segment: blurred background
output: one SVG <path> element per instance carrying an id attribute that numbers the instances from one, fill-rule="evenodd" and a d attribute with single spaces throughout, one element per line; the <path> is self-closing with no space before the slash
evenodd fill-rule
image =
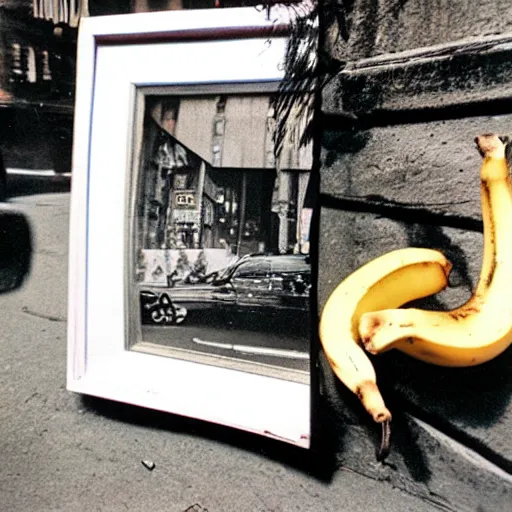
<path id="1" fill-rule="evenodd" d="M 0 199 L 12 196 L 41 192 L 69 190 L 72 152 L 74 102 L 78 24 L 81 16 L 91 16 L 167 10 L 259 5 L 258 0 L 0 0 L 0 115 Z"/>

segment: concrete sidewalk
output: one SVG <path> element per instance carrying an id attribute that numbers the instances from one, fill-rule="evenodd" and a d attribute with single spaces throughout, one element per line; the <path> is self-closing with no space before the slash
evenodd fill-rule
<path id="1" fill-rule="evenodd" d="M 175 416 L 72 394 L 65 389 L 66 357 L 67 249 L 69 193 L 28 196 L 12 199 L 11 203 L 28 214 L 35 234 L 35 252 L 31 275 L 21 291 L 1 296 L 0 381 L 2 392 L 0 407 L 0 508 L 2 512 L 75 511 L 236 512 L 338 512 L 348 510 L 352 512 L 394 511 L 423 512 L 441 509 L 432 501 L 425 501 L 382 482 L 342 469 L 324 479 L 313 475 L 313 466 L 322 467 L 322 461 L 311 462 L 308 452 L 263 438 Z M 156 465 L 152 471 L 141 462 L 150 461 Z"/>

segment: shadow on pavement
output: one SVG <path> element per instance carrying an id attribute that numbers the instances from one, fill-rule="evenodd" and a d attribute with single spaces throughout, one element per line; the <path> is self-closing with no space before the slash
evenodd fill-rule
<path id="1" fill-rule="evenodd" d="M 289 337 L 309 340 L 309 317 L 297 314 L 285 316 L 278 312 L 274 315 L 263 315 L 247 313 L 234 315 L 227 312 L 223 314 L 216 311 L 205 311 L 194 311 L 188 312 L 186 320 L 182 325 L 184 326 L 191 325 L 199 327 L 208 327 L 214 329 L 227 329 L 235 331 L 272 332 L 272 333 L 285 335 Z"/>
<path id="2" fill-rule="evenodd" d="M 311 451 L 283 442 L 233 428 L 182 416 L 86 395 L 81 395 L 80 400 L 83 406 L 88 412 L 113 420 L 137 426 L 203 438 L 257 454 L 293 468 L 316 478 L 320 481 L 328 482 L 332 477 L 332 473 L 323 471 L 324 464 L 318 464 L 317 455 Z"/>
<path id="3" fill-rule="evenodd" d="M 50 174 L 44 175 L 32 175 L 28 173 L 15 173 L 8 170 L 7 179 L 7 199 L 12 198 L 37 194 L 58 193 L 70 192 L 71 188 L 71 177 L 67 175 Z"/>

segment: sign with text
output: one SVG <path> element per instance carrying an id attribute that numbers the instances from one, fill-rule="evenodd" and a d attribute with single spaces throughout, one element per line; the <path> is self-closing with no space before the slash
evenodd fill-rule
<path id="1" fill-rule="evenodd" d="M 196 208 L 196 198 L 194 190 L 179 190 L 174 192 L 174 204 L 176 208 L 182 209 L 187 208 L 192 208 L 190 209 Z"/>

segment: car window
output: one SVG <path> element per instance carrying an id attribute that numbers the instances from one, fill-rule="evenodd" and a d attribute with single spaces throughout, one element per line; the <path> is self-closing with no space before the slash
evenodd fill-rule
<path id="1" fill-rule="evenodd" d="M 228 266 L 226 268 L 213 273 L 213 282 L 215 283 L 223 280 L 229 277 L 229 276 L 233 271 L 233 266 Z"/>
<path id="2" fill-rule="evenodd" d="M 243 261 L 247 258 L 245 256 L 228 265 L 226 268 L 218 270 L 212 274 L 214 274 L 213 283 L 221 282 L 225 280 L 231 278 L 234 273 L 236 268 L 240 265 L 241 261 Z"/>
<path id="3" fill-rule="evenodd" d="M 241 264 L 235 271 L 232 278 L 260 278 L 267 277 L 269 273 L 270 269 L 270 263 L 266 260 L 258 260 L 254 261 L 247 261 Z"/>
<path id="4" fill-rule="evenodd" d="M 277 257 L 272 260 L 272 273 L 276 274 L 283 273 L 310 273 L 310 266 L 308 262 L 306 257 L 298 256 L 293 257 L 287 256 Z"/>

